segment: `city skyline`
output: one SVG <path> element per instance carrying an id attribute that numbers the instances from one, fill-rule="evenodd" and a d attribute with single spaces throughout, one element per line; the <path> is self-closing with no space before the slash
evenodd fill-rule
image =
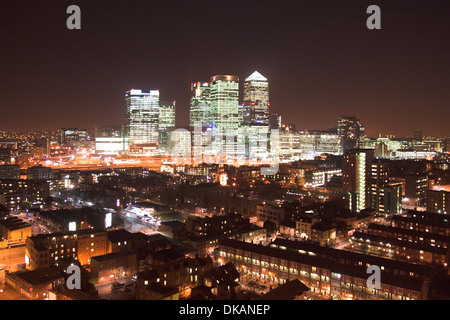
<path id="1" fill-rule="evenodd" d="M 8 131 L 54 130 L 66 127 L 100 128 L 105 125 L 124 125 L 126 109 L 123 100 L 123 93 L 133 88 L 148 90 L 159 89 L 162 100 L 177 101 L 176 126 L 189 126 L 189 96 L 191 82 L 208 81 L 214 74 L 233 74 L 243 80 L 256 70 L 269 79 L 270 87 L 271 113 L 279 113 L 300 129 L 325 129 L 336 126 L 336 119 L 342 115 L 354 115 L 364 123 L 367 135 L 392 134 L 405 137 L 412 136 L 414 129 L 421 129 L 424 135 L 447 136 L 449 65 L 447 59 L 450 47 L 447 39 L 449 4 L 441 1 L 426 5 L 419 1 L 410 6 L 379 1 L 382 12 L 382 30 L 369 30 L 365 27 L 367 2 L 351 2 L 346 6 L 323 1 L 276 5 L 263 1 L 230 2 L 225 4 L 187 3 L 179 1 L 169 4 L 139 2 L 133 5 L 108 3 L 108 19 L 104 15 L 105 5 L 81 2 L 82 30 L 69 30 L 64 26 L 67 17 L 65 4 L 47 5 L 2 4 L 2 26 L 9 26 L 8 31 L 0 35 L 2 42 L 7 43 L 2 66 L 3 112 L 0 127 Z M 228 21 L 223 29 L 216 21 Z M 125 18 L 131 15 L 137 17 L 133 22 Z M 169 20 L 172 27 L 164 27 Z M 147 36 L 153 41 L 142 41 Z"/>
<path id="2" fill-rule="evenodd" d="M 450 300 L 450 132 L 448 124 L 450 113 L 450 1 L 332 0 L 279 1 L 271 0 L 215 0 L 55 1 L 26 2 L 0 1 L 0 94 L 0 300 L 22 300 L 173 301 L 166 315 L 232 316 L 249 315 L 292 316 L 300 307 L 272 309 L 272 301 L 307 301 L 386 300 Z"/>

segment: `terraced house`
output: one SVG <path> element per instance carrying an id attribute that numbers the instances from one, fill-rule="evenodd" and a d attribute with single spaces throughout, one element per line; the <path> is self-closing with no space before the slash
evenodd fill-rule
<path id="1" fill-rule="evenodd" d="M 311 292 L 321 295 L 326 298 L 340 299 L 401 300 L 427 300 L 428 282 L 432 271 L 430 267 L 408 263 L 340 250 L 323 247 L 303 242 L 278 239 L 268 247 L 224 238 L 215 252 L 216 261 L 220 264 L 231 262 L 236 266 L 239 272 L 273 284 L 282 284 L 294 279 L 298 279 L 310 288 Z M 368 288 L 367 281 L 369 275 L 366 268 L 371 265 L 378 265 L 381 270 L 381 289 Z"/>

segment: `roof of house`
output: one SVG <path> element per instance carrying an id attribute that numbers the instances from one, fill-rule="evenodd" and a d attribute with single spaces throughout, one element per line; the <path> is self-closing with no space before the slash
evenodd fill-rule
<path id="1" fill-rule="evenodd" d="M 134 239 L 134 234 L 124 229 L 116 229 L 118 230 L 113 230 L 107 231 L 107 236 L 110 242 L 119 242 L 123 241 L 130 240 Z"/>
<path id="2" fill-rule="evenodd" d="M 299 296 L 306 292 L 310 290 L 307 286 L 302 283 L 299 279 L 295 279 L 287 282 L 270 291 L 262 296 L 260 300 L 294 300 L 296 296 Z"/>
<path id="3" fill-rule="evenodd" d="M 122 257 L 136 255 L 136 253 L 134 252 L 128 251 L 124 251 L 122 252 L 110 253 L 103 255 L 91 257 L 91 261 L 94 260 L 99 262 L 104 261 L 106 261 L 120 257 Z"/>
<path id="4" fill-rule="evenodd" d="M 383 231 L 394 234 L 409 235 L 419 237 L 421 237 L 425 239 L 432 239 L 450 243 L 450 237 L 448 236 L 443 235 L 435 233 L 425 232 L 421 231 L 402 228 L 390 226 L 391 225 L 386 225 L 375 223 L 370 223 L 368 226 L 368 230 L 378 230 Z"/>
<path id="5" fill-rule="evenodd" d="M 397 238 L 388 237 L 377 235 L 370 234 L 357 231 L 350 237 L 355 240 L 360 239 L 365 241 L 369 240 L 369 241 L 381 243 L 388 244 L 395 246 L 402 247 L 429 252 L 442 255 L 446 255 L 448 251 L 448 248 L 439 247 L 437 246 L 433 246 L 421 243 L 417 243 L 404 240 L 400 240 Z"/>
<path id="6" fill-rule="evenodd" d="M 177 220 L 173 220 L 169 221 L 161 222 L 161 226 L 162 225 L 166 226 L 170 228 L 175 228 L 186 227 L 186 224 L 181 222 Z"/>
<path id="7" fill-rule="evenodd" d="M 178 289 L 176 287 L 166 286 L 160 283 L 150 283 L 146 288 L 146 290 L 155 292 L 161 295 L 165 296 L 169 296 L 177 293 L 178 291 Z"/>
<path id="8" fill-rule="evenodd" d="M 35 285 L 46 284 L 54 281 L 60 279 L 64 279 L 63 275 L 57 272 L 45 272 L 37 270 L 33 270 L 31 271 L 28 270 L 24 271 L 19 271 L 11 274 L 11 276 L 19 278 L 31 284 L 31 285 Z"/>

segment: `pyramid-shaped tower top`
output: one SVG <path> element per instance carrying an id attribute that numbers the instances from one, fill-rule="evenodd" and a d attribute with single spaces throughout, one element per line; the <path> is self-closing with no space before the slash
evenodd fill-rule
<path id="1" fill-rule="evenodd" d="M 245 81 L 268 81 L 266 80 L 268 79 L 263 76 L 257 71 L 253 72 Z"/>

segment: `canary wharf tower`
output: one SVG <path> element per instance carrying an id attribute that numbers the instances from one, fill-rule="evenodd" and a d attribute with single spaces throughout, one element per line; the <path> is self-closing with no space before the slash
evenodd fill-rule
<path id="1" fill-rule="evenodd" d="M 249 160 L 262 161 L 267 160 L 269 153 L 269 88 L 268 79 L 266 78 L 257 71 L 256 71 L 244 80 L 243 101 L 243 124 L 241 130 L 247 137 L 246 144 L 246 156 Z"/>
<path id="2" fill-rule="evenodd" d="M 269 125 L 269 85 L 267 79 L 258 72 L 256 71 L 249 76 L 246 80 L 245 78 L 243 95 L 244 117 L 243 121 L 252 124 L 260 124 Z"/>

